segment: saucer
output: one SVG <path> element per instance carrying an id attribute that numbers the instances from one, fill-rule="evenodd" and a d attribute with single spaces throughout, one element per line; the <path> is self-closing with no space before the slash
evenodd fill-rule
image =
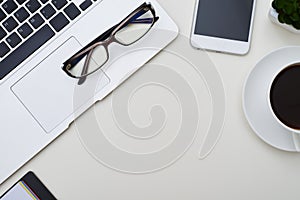
<path id="1" fill-rule="evenodd" d="M 253 131 L 266 143 L 278 149 L 293 152 L 300 152 L 300 149 L 298 148 L 300 135 L 295 134 L 282 127 L 273 117 L 268 105 L 268 89 L 274 77 L 284 68 L 289 65 L 300 61 L 300 46 L 292 46 L 278 49 L 261 59 L 251 71 L 248 76 L 245 83 L 243 93 L 243 107 L 245 115 Z"/>

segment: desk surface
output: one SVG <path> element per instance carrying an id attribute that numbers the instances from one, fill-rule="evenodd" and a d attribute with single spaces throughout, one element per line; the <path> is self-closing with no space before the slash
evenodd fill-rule
<path id="1" fill-rule="evenodd" d="M 126 199 L 131 200 L 172 199 L 176 200 L 189 199 L 244 199 L 270 199 L 275 200 L 290 199 L 299 199 L 300 156 L 295 153 L 289 153 L 274 149 L 263 142 L 253 133 L 244 116 L 242 108 L 242 90 L 245 79 L 248 73 L 263 56 L 280 47 L 291 45 L 300 45 L 300 36 L 292 34 L 271 23 L 267 17 L 268 10 L 270 6 L 271 0 L 263 1 L 258 0 L 256 10 L 252 43 L 250 53 L 245 56 L 238 56 L 214 53 L 209 53 L 224 82 L 227 105 L 227 116 L 222 136 L 214 150 L 205 160 L 198 160 L 198 153 L 202 138 L 200 135 L 184 156 L 172 165 L 155 173 L 136 175 L 121 173 L 106 167 L 98 162 L 90 156 L 82 145 L 77 134 L 75 124 L 67 131 L 6 181 L 0 188 L 0 193 L 4 192 L 24 174 L 30 170 L 34 171 L 39 177 L 59 199 L 106 199 L 113 200 Z M 195 0 L 190 1 L 158 0 L 179 26 L 181 35 L 189 37 L 191 27 Z M 101 108 L 105 110 L 103 115 L 109 114 L 111 95 L 105 101 Z M 166 59 L 164 54 L 155 58 L 154 62 L 159 63 Z M 88 110 L 76 123 L 82 123 L 91 110 Z M 133 81 L 138 76 L 143 74 L 143 68 L 127 82 Z M 176 40 L 169 48 L 180 48 Z M 196 51 L 191 47 L 189 51 Z M 115 92 L 120 92 L 121 88 Z"/>

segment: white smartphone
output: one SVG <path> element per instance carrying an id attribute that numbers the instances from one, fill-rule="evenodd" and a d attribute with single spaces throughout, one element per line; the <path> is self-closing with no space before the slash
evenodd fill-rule
<path id="1" fill-rule="evenodd" d="M 247 54 L 250 48 L 251 37 L 256 0 L 197 0 L 194 14 L 194 18 L 191 37 L 191 44 L 196 48 L 205 49 L 219 52 L 223 52 L 242 55 Z"/>

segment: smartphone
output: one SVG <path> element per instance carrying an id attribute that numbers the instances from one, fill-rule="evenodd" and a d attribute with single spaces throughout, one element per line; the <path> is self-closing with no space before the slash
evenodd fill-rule
<path id="1" fill-rule="evenodd" d="M 197 0 L 194 14 L 194 18 L 191 37 L 191 44 L 196 48 L 205 49 L 215 51 L 242 55 L 247 54 L 250 48 L 252 28 L 255 10 L 256 0 Z"/>
<path id="2" fill-rule="evenodd" d="M 24 176 L 13 186 L 5 193 L 0 197 L 0 200 L 56 200 L 56 199 L 45 186 L 37 177 L 33 172 L 29 172 Z"/>

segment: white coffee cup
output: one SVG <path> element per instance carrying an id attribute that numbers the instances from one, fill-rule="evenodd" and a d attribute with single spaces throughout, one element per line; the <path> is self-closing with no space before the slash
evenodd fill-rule
<path id="1" fill-rule="evenodd" d="M 300 151 L 300 129 L 297 129 L 290 127 L 281 121 L 276 115 L 272 107 L 271 102 L 271 92 L 272 86 L 275 80 L 280 73 L 288 68 L 293 66 L 294 65 L 299 64 L 300 66 L 300 63 L 289 63 L 291 64 L 287 64 L 286 67 L 285 67 L 276 73 L 275 74 L 271 81 L 268 89 L 267 98 L 268 106 L 271 113 L 273 117 L 282 127 L 291 132 L 295 146 L 296 150 L 299 151 Z"/>

